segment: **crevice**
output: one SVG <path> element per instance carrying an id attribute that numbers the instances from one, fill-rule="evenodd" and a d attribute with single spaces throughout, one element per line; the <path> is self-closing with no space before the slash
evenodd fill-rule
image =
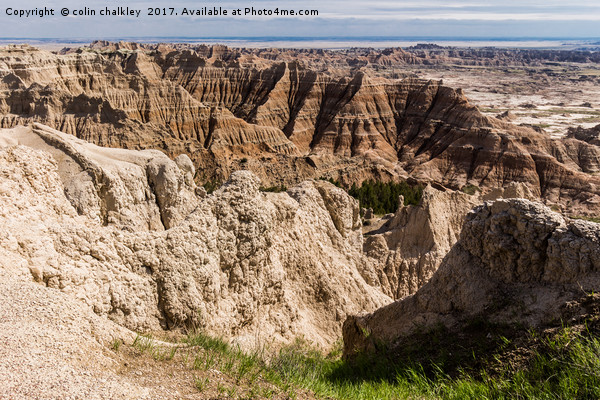
<path id="1" fill-rule="evenodd" d="M 319 113 L 316 119 L 314 135 L 310 145 L 311 150 L 322 139 L 324 132 L 330 125 L 335 117 L 340 111 L 345 106 L 351 101 L 362 86 L 364 74 L 359 71 L 349 83 L 345 84 L 343 91 L 339 96 L 336 92 L 341 88 L 341 82 L 330 83 L 325 89 L 321 103 Z"/>

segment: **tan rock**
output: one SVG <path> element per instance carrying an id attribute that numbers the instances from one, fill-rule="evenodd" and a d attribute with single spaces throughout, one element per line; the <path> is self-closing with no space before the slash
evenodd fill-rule
<path id="1" fill-rule="evenodd" d="M 156 46 L 131 43 L 100 43 L 78 52 L 55 54 L 26 47 L 13 47 L 0 50 L 0 127 L 13 127 L 23 123 L 39 122 L 103 146 L 130 148 L 161 149 L 171 157 L 186 153 L 200 172 L 198 179 L 223 181 L 244 162 L 244 169 L 252 170 L 267 186 L 282 184 L 289 186 L 309 178 L 332 177 L 348 185 L 370 179 L 389 181 L 410 176 L 422 182 L 436 182 L 455 189 L 471 184 L 483 189 L 504 187 L 511 182 L 525 183 L 533 194 L 576 214 L 597 212 L 600 205 L 600 177 L 592 175 L 600 170 L 600 148 L 575 138 L 555 140 L 542 133 L 485 116 L 457 89 L 446 87 L 440 82 L 409 78 L 389 80 L 355 69 L 356 65 L 418 62 L 419 57 L 398 49 L 349 53 L 321 52 L 337 68 L 323 68 L 325 62 L 314 53 L 301 51 L 232 49 L 206 46 Z M 77 195 L 86 195 L 89 184 L 77 189 Z"/>
<path id="2" fill-rule="evenodd" d="M 452 329 L 459 329 L 461 325 L 476 317 L 499 323 L 516 323 L 528 327 L 539 327 L 561 319 L 563 310 L 568 303 L 600 289 L 600 225 L 583 221 L 569 221 L 540 204 L 521 199 L 510 199 L 484 203 L 468 215 L 459 240 L 453 247 L 429 282 L 411 296 L 382 308 L 369 315 L 348 318 L 344 325 L 345 355 L 351 355 L 356 351 L 372 349 L 374 343 L 383 342 L 392 346 L 416 328 L 426 329 L 440 323 Z"/>
<path id="3" fill-rule="evenodd" d="M 195 185 L 189 177 L 194 167 L 188 163 L 183 170 L 161 152 L 152 150 L 134 152 L 117 149 L 108 149 L 90 144 L 74 137 L 38 124 L 28 128 L 22 127 L 0 132 L 0 138 L 12 142 L 51 152 L 58 163 L 58 170 L 65 187 L 65 193 L 67 197 L 80 214 L 84 214 L 105 224 L 112 224 L 132 230 L 162 230 L 177 224 L 183 218 L 196 206 Z"/>
<path id="4" fill-rule="evenodd" d="M 269 343 L 281 344 L 302 336 L 325 348 L 333 344 L 341 332 L 342 318 L 346 315 L 374 309 L 390 301 L 377 287 L 370 286 L 363 276 L 373 275 L 364 262 L 360 247 L 362 236 L 357 202 L 330 183 L 308 181 L 283 193 L 262 193 L 260 180 L 248 170 L 234 173 L 228 182 L 210 196 L 189 200 L 184 173 L 175 163 L 155 152 L 102 149 L 40 126 L 30 129 L 4 131 L 0 136 L 34 142 L 40 131 L 53 139 L 53 154 L 21 145 L 4 147 L 0 151 L 0 188 L 0 266 L 14 276 L 28 277 L 80 300 L 96 313 L 134 330 L 173 328 L 189 325 L 200 326 L 209 333 L 233 339 L 246 347 Z M 112 192 L 126 197 L 140 187 L 155 196 L 156 213 L 171 222 L 163 231 L 149 230 L 139 222 L 147 217 L 138 204 L 116 199 L 108 226 L 84 212 L 78 213 L 65 194 L 60 168 L 65 154 L 71 154 L 98 174 L 112 174 L 109 182 L 119 189 Z M 66 143 L 77 151 L 65 153 Z M 78 180 L 82 175 L 79 171 L 72 179 Z"/>
<path id="5" fill-rule="evenodd" d="M 373 266 L 378 269 L 379 279 L 386 293 L 397 300 L 415 292 L 426 283 L 437 269 L 443 258 L 458 239 L 466 214 L 479 203 L 478 199 L 461 192 L 451 191 L 444 192 L 428 186 L 424 189 L 421 203 L 417 206 L 403 206 L 403 198 L 399 208 L 392 218 L 379 229 L 366 238 L 364 250 Z"/>
<path id="6" fill-rule="evenodd" d="M 485 190 L 481 197 L 483 201 L 487 201 L 500 199 L 517 198 L 521 198 L 531 200 L 535 200 L 539 198 L 528 186 L 522 183 L 516 182 L 510 182 L 507 186 Z"/>

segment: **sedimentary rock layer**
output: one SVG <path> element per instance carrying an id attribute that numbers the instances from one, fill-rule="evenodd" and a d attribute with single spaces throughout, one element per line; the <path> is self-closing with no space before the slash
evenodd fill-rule
<path id="1" fill-rule="evenodd" d="M 420 181 L 432 181 L 457 189 L 467 184 L 483 187 L 500 187 L 512 182 L 525 182 L 537 196 L 577 211 L 593 211 L 600 207 L 599 178 L 591 174 L 600 171 L 600 151 L 598 147 L 576 139 L 553 140 L 541 133 L 484 116 L 465 97 L 461 91 L 445 87 L 440 82 L 415 79 L 384 79 L 357 68 L 317 70 L 311 61 L 275 61 L 263 54 L 238 54 L 232 49 L 213 48 L 177 49 L 168 47 L 118 46 L 116 51 L 107 45 L 101 49 L 90 48 L 61 55 L 20 47 L 0 50 L 0 126 L 6 127 L 36 121 L 103 146 L 141 149 L 160 148 L 172 157 L 186 153 L 200 172 L 196 179 L 224 181 L 234 170 L 245 168 L 257 174 L 266 186 L 298 183 L 304 179 L 325 176 L 336 178 L 348 185 L 369 178 L 388 180 L 412 177 Z"/>

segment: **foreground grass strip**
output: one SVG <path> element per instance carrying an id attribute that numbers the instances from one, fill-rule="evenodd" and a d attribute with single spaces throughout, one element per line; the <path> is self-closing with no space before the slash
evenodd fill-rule
<path id="1" fill-rule="evenodd" d="M 541 339 L 538 350 L 524 368 L 503 366 L 503 372 L 490 377 L 485 370 L 474 375 L 465 373 L 453 378 L 438 366 L 427 371 L 420 365 L 393 366 L 385 360 L 362 359 L 351 365 L 339 359 L 328 359 L 320 354 L 298 346 L 282 350 L 269 366 L 270 379 L 276 383 L 287 382 L 312 391 L 319 397 L 342 399 L 414 399 L 418 398 L 455 399 L 600 399 L 600 341 L 596 336 L 570 332 L 567 328 L 555 335 Z"/>
<path id="2" fill-rule="evenodd" d="M 184 339 L 185 351 L 191 351 L 190 367 L 196 370 L 218 370 L 230 377 L 235 386 L 218 384 L 219 393 L 230 398 L 269 398 L 275 395 L 274 386 L 289 398 L 303 398 L 302 393 L 312 392 L 317 398 L 336 399 L 549 399 L 600 399 L 600 341 L 596 335 L 589 332 L 576 332 L 568 328 L 564 328 L 551 335 L 537 335 L 532 332 L 528 342 L 532 347 L 531 356 L 522 366 L 503 361 L 502 354 L 490 357 L 496 363 L 486 370 L 450 373 L 432 359 L 429 365 L 407 363 L 394 365 L 387 357 L 358 357 L 352 364 L 341 359 L 339 348 L 327 356 L 312 348 L 305 342 L 299 341 L 273 354 L 262 352 L 247 353 L 221 339 L 195 332 Z M 172 360 L 178 347 L 163 348 L 146 336 L 138 336 L 133 346 L 157 360 Z M 211 384 L 207 378 L 195 377 L 193 384 L 201 392 Z M 510 340 L 504 337 L 499 352 L 511 350 Z"/>

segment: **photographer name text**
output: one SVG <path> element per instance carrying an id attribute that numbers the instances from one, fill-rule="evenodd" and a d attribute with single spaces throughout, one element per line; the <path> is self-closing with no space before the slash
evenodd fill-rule
<path id="1" fill-rule="evenodd" d="M 221 7 L 208 7 L 192 8 L 184 7 L 180 8 L 170 7 L 151 7 L 140 9 L 125 7 L 112 7 L 92 8 L 84 6 L 75 8 L 57 8 L 41 7 L 26 9 L 22 9 L 10 7 L 4 8 L 5 15 L 18 18 L 40 18 L 56 16 L 71 17 L 132 17 L 136 18 L 147 17 L 167 16 L 198 17 L 249 17 L 272 16 L 276 17 L 295 16 L 301 17 L 306 16 L 318 16 L 320 11 L 312 9 L 283 9 L 278 7 L 274 8 L 258 8 L 252 7 L 228 9 Z"/>

